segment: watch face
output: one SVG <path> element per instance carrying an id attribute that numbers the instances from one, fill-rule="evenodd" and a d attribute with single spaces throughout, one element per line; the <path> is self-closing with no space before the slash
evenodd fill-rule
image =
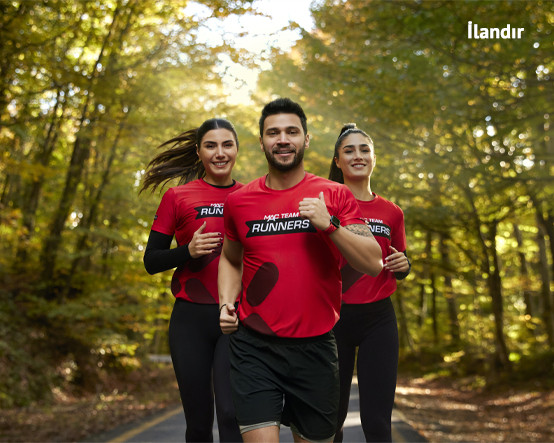
<path id="1" fill-rule="evenodd" d="M 337 228 L 341 227 L 340 226 L 340 221 L 336 216 L 332 216 L 330 220 L 330 223 Z"/>

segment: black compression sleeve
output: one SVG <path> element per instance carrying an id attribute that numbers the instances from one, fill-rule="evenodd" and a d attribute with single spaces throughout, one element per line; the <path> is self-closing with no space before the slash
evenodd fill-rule
<path id="1" fill-rule="evenodd" d="M 406 278 L 409 274 L 411 270 L 411 263 L 407 256 L 407 252 L 405 251 L 404 250 L 404 254 L 408 260 L 409 267 L 407 271 L 401 272 L 395 272 L 394 274 L 396 279 L 398 280 L 402 280 Z"/>
<path id="2" fill-rule="evenodd" d="M 151 230 L 145 252 L 143 260 L 146 271 L 151 275 L 174 268 L 183 264 L 191 258 L 188 248 L 188 244 L 171 249 L 170 248 L 173 236 Z"/>

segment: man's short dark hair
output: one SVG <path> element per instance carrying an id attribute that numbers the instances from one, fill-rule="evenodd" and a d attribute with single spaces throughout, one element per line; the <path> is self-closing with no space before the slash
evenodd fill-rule
<path id="1" fill-rule="evenodd" d="M 263 136 L 263 132 L 265 120 L 268 116 L 279 114 L 296 114 L 300 119 L 305 135 L 307 134 L 307 118 L 301 106 L 297 103 L 288 98 L 278 98 L 266 104 L 263 109 L 260 117 L 259 124 L 260 136 Z"/>

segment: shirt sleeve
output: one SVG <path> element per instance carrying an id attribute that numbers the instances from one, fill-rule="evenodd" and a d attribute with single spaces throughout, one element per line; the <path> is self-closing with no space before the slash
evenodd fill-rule
<path id="1" fill-rule="evenodd" d="M 408 258 L 406 249 L 407 248 L 404 221 L 404 215 L 402 210 L 400 207 L 396 207 L 395 220 L 394 226 L 392 230 L 391 240 L 391 244 L 397 251 L 403 252 L 407 259 Z M 406 278 L 410 273 L 411 269 L 411 263 L 408 259 L 409 267 L 407 271 L 403 272 L 395 272 L 394 275 L 397 280 L 402 280 Z"/>
<path id="2" fill-rule="evenodd" d="M 223 216 L 224 218 L 224 226 L 225 234 L 230 240 L 234 241 L 238 241 L 239 238 L 233 218 L 233 208 L 231 195 L 229 195 L 226 200 L 224 204 Z"/>
<path id="3" fill-rule="evenodd" d="M 404 216 L 403 212 L 401 208 L 397 207 L 397 211 L 395 215 L 395 221 L 394 226 L 392 230 L 391 240 L 391 244 L 394 248 L 400 252 L 406 251 L 407 246 L 406 242 L 406 238 L 404 220 Z"/>
<path id="4" fill-rule="evenodd" d="M 177 219 L 176 215 L 175 194 L 174 190 L 170 187 L 164 194 L 155 215 L 151 230 L 173 236 L 175 232 Z"/>
<path id="5" fill-rule="evenodd" d="M 145 252 L 143 260 L 145 268 L 150 275 L 154 274 L 174 268 L 179 266 L 191 259 L 190 253 L 188 249 L 188 244 L 171 249 L 170 248 L 173 236 L 164 234 L 153 230 L 151 230 Z"/>
<path id="6" fill-rule="evenodd" d="M 365 224 L 362 218 L 362 214 L 358 204 L 353 194 L 345 185 L 341 185 L 337 192 L 338 195 L 336 208 L 334 208 L 336 213 L 330 215 L 336 215 L 339 219 L 343 227 L 351 224 Z"/>

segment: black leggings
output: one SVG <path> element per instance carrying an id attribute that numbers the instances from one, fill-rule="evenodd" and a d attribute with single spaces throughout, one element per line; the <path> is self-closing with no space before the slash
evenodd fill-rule
<path id="1" fill-rule="evenodd" d="M 342 304 L 340 318 L 334 329 L 337 345 L 339 360 L 340 387 L 339 420 L 334 442 L 342 442 L 344 422 L 347 416 L 351 385 L 356 357 L 356 350 L 358 346 L 357 363 L 357 372 L 359 392 L 361 422 L 366 441 L 392 442 L 391 431 L 391 418 L 396 386 L 399 344 L 396 317 L 390 297 L 373 303 L 349 305 Z"/>
<path id="2" fill-rule="evenodd" d="M 173 308 L 169 328 L 169 341 L 172 360 L 178 383 L 186 421 L 186 442 L 213 442 L 214 392 L 220 442 L 238 442 L 242 440 L 235 416 L 235 412 L 232 400 L 230 383 L 229 336 L 222 334 L 219 325 L 218 304 L 196 304 L 177 298 Z"/>

